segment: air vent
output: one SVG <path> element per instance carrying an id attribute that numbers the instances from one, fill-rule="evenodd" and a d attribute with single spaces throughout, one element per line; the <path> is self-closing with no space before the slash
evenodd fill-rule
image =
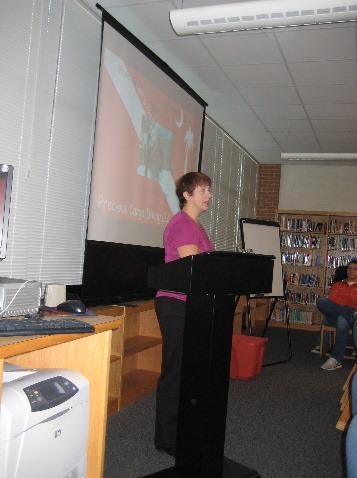
<path id="1" fill-rule="evenodd" d="M 201 33 L 210 33 L 219 32 L 222 25 L 229 24 L 229 31 L 290 26 L 291 25 L 304 25 L 318 23 L 329 23 L 351 21 L 357 21 L 357 4 L 349 4 L 344 1 L 334 0 L 317 0 L 313 2 L 309 0 L 291 0 L 257 1 L 253 1 L 192 8 L 174 10 L 169 13 L 172 25 L 178 35 Z"/>

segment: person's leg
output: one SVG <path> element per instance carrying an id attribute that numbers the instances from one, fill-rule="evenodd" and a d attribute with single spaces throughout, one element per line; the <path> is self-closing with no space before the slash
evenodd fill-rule
<path id="1" fill-rule="evenodd" d="M 327 298 L 322 297 L 317 300 L 316 306 L 319 311 L 326 316 L 342 316 L 346 319 L 352 321 L 354 318 L 355 309 L 351 307 L 347 306 L 342 306 L 335 303 Z"/>
<path id="2" fill-rule="evenodd" d="M 185 313 L 185 302 L 169 298 L 161 297 L 155 300 L 155 306 L 162 336 L 162 362 L 161 373 L 157 388 L 156 399 L 155 443 L 155 446 L 160 449 L 174 449 L 176 445 L 176 434 L 181 372 L 181 365 L 183 337 Z"/>
<path id="3" fill-rule="evenodd" d="M 331 357 L 335 358 L 337 361 L 342 362 L 344 356 L 347 343 L 349 334 L 350 326 L 350 322 L 346 318 L 342 316 L 338 316 L 336 326 L 336 334 L 335 343 L 331 352 Z"/>

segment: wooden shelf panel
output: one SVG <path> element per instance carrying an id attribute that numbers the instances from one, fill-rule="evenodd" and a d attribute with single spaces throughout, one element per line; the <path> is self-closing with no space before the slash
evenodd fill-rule
<path id="1" fill-rule="evenodd" d="M 111 354 L 110 358 L 110 362 L 113 363 L 118 361 L 122 359 L 122 356 L 119 354 Z"/>
<path id="2" fill-rule="evenodd" d="M 132 403 L 150 392 L 155 388 L 160 375 L 161 373 L 142 369 L 136 369 L 122 376 L 122 388 L 120 408 L 122 408 Z"/>
<path id="3" fill-rule="evenodd" d="M 163 339 L 156 337 L 147 336 L 139 335 L 133 337 L 126 339 L 124 343 L 124 356 L 126 357 L 140 352 L 147 349 L 161 344 Z"/>
<path id="4" fill-rule="evenodd" d="M 112 415 L 118 412 L 119 410 L 119 401 L 117 396 L 110 396 L 109 394 L 108 399 L 107 412 L 108 416 Z"/>

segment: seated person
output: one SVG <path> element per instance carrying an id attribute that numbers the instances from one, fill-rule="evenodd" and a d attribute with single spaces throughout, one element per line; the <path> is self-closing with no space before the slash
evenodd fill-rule
<path id="1" fill-rule="evenodd" d="M 328 298 L 319 298 L 317 302 L 317 309 L 325 315 L 324 324 L 336 327 L 336 332 L 335 343 L 331 352 L 330 357 L 321 367 L 324 370 L 334 370 L 342 367 L 342 360 L 344 356 L 349 334 L 349 330 L 353 327 L 355 319 L 357 318 L 357 260 L 351 260 L 347 267 L 347 278 L 339 282 L 335 282 L 332 286 L 329 292 Z"/>

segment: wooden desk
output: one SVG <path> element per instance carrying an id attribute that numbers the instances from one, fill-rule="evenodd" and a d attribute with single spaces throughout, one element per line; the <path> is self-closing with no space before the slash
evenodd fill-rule
<path id="1" fill-rule="evenodd" d="M 77 334 L 21 337 L 0 337 L 0 394 L 1 394 L 3 367 L 4 361 L 30 368 L 66 368 L 75 370 L 83 374 L 90 381 L 90 402 L 89 435 L 87 454 L 87 478 L 99 478 L 103 476 L 106 427 L 108 392 L 112 331 L 122 330 L 124 311 L 124 307 L 117 307 L 115 317 L 99 316 L 81 318 L 95 326 L 95 333 L 89 334 Z"/>

